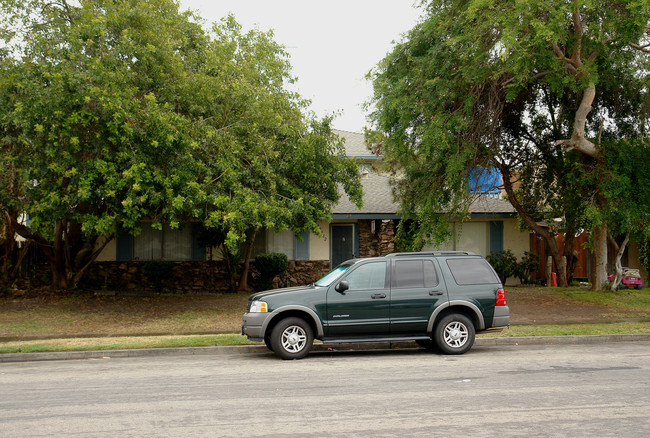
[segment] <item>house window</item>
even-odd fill
[[[303,232],[300,236],[296,236],[295,243],[296,241],[295,250],[295,260],[309,260],[309,232]]]
[[[141,223],[141,233],[134,237],[128,230],[120,230],[117,235],[116,244],[116,261],[141,261],[154,260],[187,261],[191,260],[198,261],[205,260],[205,247],[197,239],[198,232],[200,227],[200,223],[192,223],[182,224],[179,228],[173,229],[168,225],[164,224],[161,230],[155,229],[148,223]]]
[[[142,224],[142,230],[140,234],[134,237],[133,244],[133,260],[175,260],[180,261],[192,259],[191,231],[190,226],[181,226],[177,229],[173,229],[167,225],[163,225],[162,230],[158,230],[152,227],[151,224]]]

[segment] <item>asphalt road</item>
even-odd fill
[[[7,363],[0,364],[0,437],[81,436],[224,436],[243,437],[266,436],[423,436],[650,437],[650,341],[581,345],[476,345],[467,355],[453,357],[434,354],[421,350],[313,353],[302,361],[281,361],[269,353],[221,354],[193,356],[150,357]]]

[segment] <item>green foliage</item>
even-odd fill
[[[513,276],[516,271],[517,262],[516,258],[511,250],[503,250],[494,252],[485,257],[496,271],[503,285],[505,285],[507,278]]]
[[[173,263],[168,261],[146,261],[143,266],[142,272],[145,277],[154,287],[157,292],[162,292],[166,280],[173,278]]]
[[[532,278],[532,274],[538,271],[540,266],[540,260],[538,255],[532,252],[526,251],[522,257],[521,261],[517,262],[514,269],[514,275],[520,280],[521,284],[530,284],[533,282]]]
[[[640,248],[640,261],[645,269],[650,273],[650,237],[640,242],[639,246]]]
[[[586,121],[583,138],[620,138],[641,136],[647,131],[649,118],[642,116],[646,111],[648,56],[636,47],[647,44],[646,30],[650,16],[647,2],[582,0],[578,2],[490,0],[455,2],[432,0],[424,3],[424,17],[368,75],[374,86],[374,110],[369,117],[373,130],[366,136],[400,177],[395,184],[404,217],[412,217],[422,225],[423,238],[442,238],[444,233],[430,232],[431,227],[444,229],[446,222],[442,215],[466,218],[473,197],[472,172],[479,168],[498,168],[503,175],[506,190],[510,181],[516,181],[520,189],[509,192],[509,199],[531,228],[541,221],[560,217],[562,221],[550,233],[574,231],[585,222],[585,207],[596,202],[597,190],[584,184],[583,175],[599,163],[584,155],[559,146],[572,136],[578,119],[576,111],[585,91],[594,85],[598,97]]]
[[[260,274],[258,281],[258,285],[261,290],[273,289],[273,280],[276,276],[286,272],[288,265],[287,255],[280,253],[264,253],[256,256],[256,267]]]
[[[418,225],[413,221],[401,220],[398,225],[394,240],[395,248],[395,252],[414,252],[421,251],[424,245]]]
[[[597,214],[592,215],[592,221],[605,221],[612,236],[630,234],[633,239],[641,241],[650,238],[650,185],[650,145],[647,139],[625,139],[616,140],[606,139],[603,143],[603,151],[604,163],[596,174],[604,201],[602,207]]]
[[[0,206],[30,213],[30,228],[17,231],[48,246],[58,238],[67,245],[72,239],[56,236],[57,224],[74,224],[89,242],[113,233],[117,225],[136,230],[141,219],[152,220],[156,228],[167,222],[174,228],[183,220],[198,220],[224,234],[224,242],[233,253],[250,230],[261,228],[319,232],[318,221],[328,218],[342,186],[354,202],[361,203],[361,188],[357,163],[346,158],[339,138],[331,131],[331,119],[318,120],[304,114],[308,102],[284,87],[293,81],[287,52],[273,40],[273,34],[255,29],[245,33],[231,15],[207,30],[195,14],[181,11],[175,0],[141,0],[125,1],[91,0],[51,2],[43,0],[4,0],[0,2],[1,29],[0,74],[0,160],[16,181],[11,190],[0,189]],[[84,270],[65,267],[67,277]],[[64,260],[60,253],[51,260]]]

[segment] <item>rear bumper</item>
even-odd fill
[[[492,327],[500,327],[509,326],[510,316],[509,306],[495,306],[494,314],[492,322]]]

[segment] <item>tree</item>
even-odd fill
[[[646,2],[570,1],[451,0],[427,2],[425,17],[369,75],[373,79],[375,111],[369,116],[376,133],[368,136],[401,174],[396,186],[404,214],[412,216],[429,227],[445,226],[438,218],[441,210],[456,215],[466,213],[473,193],[467,189],[473,169],[495,167],[501,171],[508,199],[527,225],[545,238],[551,250],[561,282],[565,281],[564,269],[555,237],[558,230],[538,224],[541,208],[530,209],[532,203],[512,184],[520,178],[535,176],[565,189],[546,198],[559,201],[543,207],[556,213],[559,206],[570,209],[573,204],[562,198],[582,179],[571,162],[599,166],[600,151],[593,141],[603,131],[615,137],[642,135],[646,130],[645,105],[647,66],[647,29],[650,12]],[[573,219],[566,216],[564,222],[569,227]],[[600,99],[594,101],[597,86]],[[600,209],[597,197],[591,200]]]
[[[621,259],[628,244],[631,240],[641,242],[647,240],[650,236],[650,164],[647,159],[650,155],[650,147],[645,139],[628,140],[624,139],[610,144],[603,141],[602,150],[605,161],[599,171],[598,180],[603,199],[602,209],[590,211],[590,219],[600,224],[607,223],[608,237],[615,250],[615,267],[614,278],[610,285],[612,291],[616,290],[622,278],[623,272]]]
[[[219,27],[215,28],[214,61],[232,79],[234,92],[216,98],[225,101],[228,110],[211,120],[206,139],[199,147],[200,160],[207,164],[201,177],[211,182],[205,192],[208,200],[205,224],[225,231],[224,245],[227,253],[237,253],[239,242],[246,242],[238,290],[246,290],[250,260],[255,239],[260,229],[283,231],[290,229],[297,233],[308,231],[320,233],[317,221],[327,219],[338,199],[340,186],[358,205],[361,201],[358,165],[346,157],[341,139],[331,131],[331,119],[316,120],[312,118],[306,119],[302,112],[308,103],[283,88],[286,82],[291,80],[289,64],[282,49],[270,39],[272,35],[254,31],[242,36],[241,27],[230,17]],[[211,111],[215,95],[211,94],[194,107],[201,113]]]
[[[316,221],[327,216],[332,203],[337,200],[339,183],[357,200],[361,198],[356,164],[344,158],[326,120],[316,120],[304,114],[306,102],[283,87],[292,80],[287,53],[266,33],[254,30],[244,34],[232,16],[206,31],[200,19],[192,12],[180,12],[177,1],[115,0],[52,1],[34,0],[1,0],[4,44],[0,53],[0,101],[1,159],[13,165],[17,179],[15,195],[3,193],[3,209],[29,213],[30,225],[11,220],[17,233],[39,244],[48,258],[55,288],[73,288],[118,227],[137,231],[140,220],[151,220],[156,228],[167,222],[173,229],[183,220],[198,220],[224,231],[226,244],[232,248],[260,227],[317,231]]]

